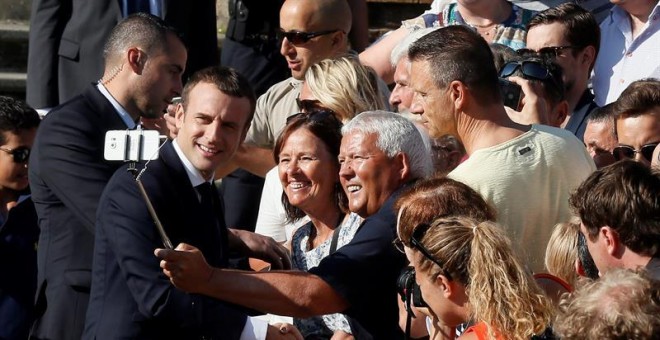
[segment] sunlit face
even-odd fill
[[[7,131],[1,132],[4,140],[4,144],[0,146],[4,151],[0,151],[0,193],[7,191],[5,190],[16,191],[20,191],[26,189],[28,185],[28,162],[16,163],[11,153],[6,150],[14,150],[26,147],[31,149],[36,133],[36,128],[31,129],[23,130],[16,132]]]
[[[173,97],[179,96],[182,91],[182,82],[181,77],[185,68],[187,53],[186,49],[182,42],[172,34],[168,34],[166,46],[164,49],[155,49],[150,55],[146,55],[146,60],[138,79],[136,83],[135,96],[135,102],[143,117],[148,118],[160,118],[171,101]]]
[[[411,86],[414,92],[413,102],[411,108],[411,113],[421,115],[423,124],[429,132],[429,136],[433,138],[438,138],[448,134],[458,136],[455,120],[453,114],[453,105],[446,90],[437,88],[433,81],[431,74],[430,65],[428,61],[412,61],[410,74],[411,78]]]
[[[319,211],[327,209],[328,205],[334,204],[334,190],[339,180],[338,176],[339,168],[336,158],[330,152],[323,141],[317,137],[306,128],[299,128],[290,134],[284,142],[279,155],[278,171],[280,180],[285,193],[290,203],[304,211],[308,215],[312,216]]]
[[[419,285],[422,297],[428,306],[429,315],[432,319],[441,320],[441,323],[451,327],[455,327],[459,324],[467,321],[465,313],[461,312],[461,308],[457,308],[456,303],[450,299],[440,286],[440,281],[434,276],[420,268],[421,260],[423,256],[420,252],[407,247],[404,247],[406,255],[411,265],[415,268],[415,278],[417,285]],[[462,295],[463,298],[465,294],[463,287],[455,284],[453,288],[461,291],[455,291],[451,294]]]
[[[629,146],[636,150],[640,150],[645,145],[660,142],[660,107],[656,107],[648,112],[634,117],[623,117],[616,120],[618,144],[622,146]],[[644,164],[650,166],[650,161],[643,157],[641,153],[634,154],[634,160]]]
[[[341,46],[343,41],[342,35],[346,33],[338,31],[333,33],[315,37],[304,43],[295,45],[286,38],[283,39],[280,52],[285,58],[292,75],[296,79],[303,80],[305,73],[310,66],[319,61],[333,56],[345,49],[345,46]],[[323,17],[319,15],[314,15],[314,10],[312,2],[298,1],[285,1],[280,12],[280,29],[285,32],[297,31],[310,33],[338,29],[327,22],[321,22]]]
[[[216,168],[221,164],[225,163],[231,159],[245,136],[247,122],[251,108],[249,100],[245,97],[240,98],[227,95],[219,90],[215,85],[203,82],[197,84],[191,89],[185,104],[185,114],[183,106],[179,106],[176,116],[176,125],[179,130],[176,140],[181,149],[186,157],[201,174],[207,179],[211,179]]]
[[[583,139],[587,149],[598,169],[616,162],[615,161],[612,151],[617,145],[617,139],[613,132],[614,128],[612,123],[603,121],[599,122],[589,121],[586,126]]]
[[[545,47],[571,46],[571,44],[566,38],[566,27],[561,23],[557,23],[537,25],[533,27],[527,32],[526,43],[527,48],[537,51]],[[571,91],[575,85],[577,76],[581,75],[586,76],[589,70],[588,65],[586,67],[580,64],[579,60],[583,52],[578,53],[574,56],[574,49],[567,48],[560,51],[558,56],[553,60],[562,68],[562,79],[567,92]]]
[[[414,92],[410,86],[410,64],[406,57],[402,57],[397,64],[393,78],[395,85],[390,96],[389,101],[392,107],[396,108],[396,111],[400,113],[405,113],[409,112],[413,100]]]
[[[402,171],[400,162],[391,159],[381,150],[376,146],[377,134],[363,134],[359,132],[352,132],[343,136],[339,156],[339,161],[341,165],[339,174],[341,184],[347,194],[350,211],[356,213],[364,218],[372,215],[377,212],[385,201],[402,183]]]

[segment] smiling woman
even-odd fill
[[[339,165],[337,158],[341,141],[341,123],[331,111],[316,111],[292,116],[275,144],[274,152],[280,180],[284,190],[282,201],[289,221],[293,222],[307,215],[310,221],[294,233],[291,246],[293,268],[305,271],[318,265],[321,260],[352,239],[361,221],[357,215],[346,213],[346,195],[340,186],[338,177]],[[347,320],[341,313],[305,319],[295,319],[294,322],[304,336],[318,336],[322,338],[331,338],[336,332],[345,335],[352,333]]]

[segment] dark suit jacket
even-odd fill
[[[36,286],[37,267],[35,246],[39,235],[36,212],[31,199],[27,198],[19,203],[9,211],[6,221],[0,228],[0,274],[0,314],[0,339],[6,340],[13,339],[26,339],[33,319],[33,303]]]
[[[126,129],[126,126],[108,100],[91,84],[81,95],[50,112],[42,122],[36,136],[30,159],[29,178],[33,199],[39,219],[40,234],[38,248],[38,282],[36,304],[37,319],[32,332],[34,337],[46,339],[79,339],[83,328],[91,278],[91,268],[95,218],[98,201],[108,180],[121,163],[110,163],[103,160],[104,139],[106,130]]]
[[[122,0],[33,0],[31,8],[27,84],[27,101],[32,107],[39,108],[53,107],[68,100],[81,92],[90,82],[98,80],[103,74],[103,46],[111,30],[122,18],[121,6]],[[166,15],[165,20],[183,35],[189,49],[186,75],[205,67],[217,64],[219,60],[217,49],[217,30],[215,0],[196,0],[192,1],[166,0]]]
[[[570,117],[570,118],[565,127],[565,129],[570,131],[581,141],[583,141],[583,137],[586,127],[587,123],[587,119],[590,113],[594,110],[598,108],[598,106],[593,100],[594,96],[589,89],[586,89],[576,106]]]
[[[99,204],[93,270],[92,289],[83,339],[182,339],[209,338],[238,339],[245,323],[246,316],[223,303],[208,297],[183,292],[175,288],[161,271],[158,258],[153,255],[154,248],[164,246],[133,177],[124,167],[118,170],[107,185]],[[140,179],[173,245],[183,242],[199,247],[211,266],[227,267],[227,231],[219,208],[212,211],[204,210],[183,166],[172,145],[169,141],[161,149],[159,159],[149,163]]]

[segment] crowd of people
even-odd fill
[[[424,13],[366,47],[366,1],[328,0],[269,1],[269,10],[250,0],[231,0],[230,20],[220,66],[215,41],[207,36],[210,25],[195,25],[195,13],[208,14],[212,1],[194,2],[199,8],[172,1],[100,2],[87,6],[34,1],[28,71],[27,103],[0,95],[0,339],[587,339],[654,339],[660,337],[660,27],[660,1],[576,1],[438,0]],[[150,130],[158,130],[157,151],[147,155]],[[125,133],[126,139],[105,137],[109,131]],[[118,148],[121,162],[108,156]]]

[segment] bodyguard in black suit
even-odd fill
[[[99,79],[103,71],[103,46],[111,30],[125,15],[125,3],[130,4],[145,0],[33,0],[31,12],[28,65],[27,90],[27,103],[36,108],[52,108],[72,98],[84,90],[91,82]],[[196,0],[192,1],[172,0],[161,0],[162,14],[168,24],[176,28],[189,48],[189,55],[186,69],[189,75],[195,71],[218,63],[216,9],[216,0]]]
[[[188,294],[173,287],[158,266],[158,260],[153,254],[154,249],[164,244],[132,174],[127,172],[128,165],[118,170],[109,182],[100,200],[97,217],[91,296],[83,339],[192,339],[211,338],[238,339],[245,328],[261,327],[264,337],[268,326],[264,321],[259,325],[250,318],[246,324],[246,315],[227,304],[205,296]],[[245,232],[230,231],[225,227],[219,195],[212,184],[215,167],[230,159],[244,138],[253,113],[256,100],[247,80],[231,69],[216,67],[202,70],[192,76],[183,93],[184,104],[178,106],[176,118],[179,131],[176,139],[161,148],[158,159],[138,167],[139,177],[168,236],[174,244],[184,242],[195,245],[204,251],[210,263],[220,267],[227,267],[229,246],[245,250],[248,244],[261,243],[265,245],[249,249],[260,251],[270,260],[285,256],[286,251],[271,239]]]
[[[158,18],[145,14],[137,14],[124,20],[112,31],[108,41],[104,76],[99,84],[90,85],[78,96],[50,112],[43,121],[37,135],[30,160],[29,179],[41,231],[38,247],[38,275],[36,305],[37,318],[30,335],[37,339],[79,339],[82,333],[89,295],[97,204],[106,183],[120,165],[104,161],[104,133],[109,130],[133,128],[138,117],[152,117],[161,113],[173,97],[182,91],[181,76],[186,62],[186,49],[174,31]]]

